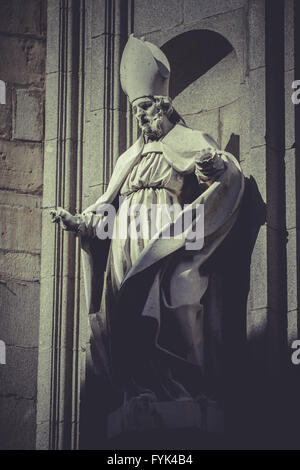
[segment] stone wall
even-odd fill
[[[37,371],[40,292],[41,205],[43,174],[44,98],[45,43],[46,35],[46,0],[2,0],[0,4],[0,51],[1,63],[0,80],[4,81],[6,86],[6,104],[0,104],[0,216],[1,220],[0,243],[0,337],[6,344],[6,365],[0,365],[0,448],[11,449],[29,449],[35,447],[35,426],[37,383]]]
[[[276,411],[268,425],[286,432],[292,416],[297,424],[297,387],[281,388],[279,383],[286,383],[291,342],[299,336],[299,184],[295,175],[300,175],[297,155],[300,115],[290,98],[292,81],[300,78],[299,33],[293,26],[299,24],[300,8],[296,0],[109,0],[47,0],[47,61],[45,70],[46,0],[3,0],[0,5],[0,53],[2,66],[0,77],[6,84],[6,104],[0,104],[0,209],[1,213],[0,254],[0,289],[1,293],[0,338],[7,344],[7,365],[0,365],[0,448],[79,448],[80,384],[84,386],[88,330],[80,266],[78,242],[59,233],[49,222],[49,208],[59,204],[78,213],[93,202],[104,191],[118,155],[136,139],[137,128],[119,82],[119,64],[123,48],[131,31],[162,47],[170,59],[174,76],[171,88],[175,106],[190,125],[210,133],[220,145],[235,154],[252,186],[252,208],[248,219],[252,224],[258,216],[261,228],[253,235],[253,249],[249,271],[249,293],[245,317],[245,334],[254,374],[248,368],[244,385],[260,406],[255,410],[252,431],[256,432],[255,418],[266,412],[266,403],[270,402]],[[103,429],[101,418],[95,414],[86,425],[92,435],[81,435],[84,446],[101,446],[98,437]],[[45,136],[43,121],[44,73],[46,77]],[[244,412],[252,407],[243,405],[241,420],[246,419]],[[272,388],[263,390],[266,376]],[[295,401],[290,395],[294,389]]]
[[[299,270],[299,244],[297,240],[299,188],[296,179],[298,171],[295,129],[299,128],[299,116],[291,101],[291,86],[293,79],[299,79],[299,63],[297,77],[297,33],[296,26],[297,3],[292,0],[279,1],[261,0],[147,0],[121,1],[96,0],[86,3],[86,35],[85,150],[90,167],[83,166],[83,206],[91,204],[107,184],[115,160],[120,150],[135,139],[136,129],[120,90],[119,75],[120,51],[128,34],[132,32],[160,46],[170,59],[175,82],[171,83],[171,93],[176,108],[190,125],[210,133],[222,147],[232,152],[240,161],[250,187],[247,221],[250,226],[248,233],[253,248],[248,276],[249,290],[247,307],[243,313],[248,363],[240,363],[240,371],[245,370],[245,387],[252,402],[248,407],[253,420],[252,433],[256,432],[255,418],[260,418],[272,428],[277,428],[268,406],[278,409],[281,398],[288,395],[293,387],[287,380],[287,371],[291,368],[291,342],[299,336],[298,284]],[[228,42],[231,47],[208,71],[201,70],[201,61],[208,62],[207,49],[211,53],[219,40],[218,50],[222,49],[222,43]],[[291,422],[297,408],[294,401],[289,413],[281,413],[281,423]],[[187,83],[184,78],[192,75],[194,79]],[[233,351],[232,356],[238,357],[241,352]],[[212,42],[209,34],[215,34]]]

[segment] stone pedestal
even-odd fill
[[[155,401],[145,396],[140,396],[131,399],[120,408],[109,415],[108,420],[108,438],[113,438],[138,434],[148,434],[151,440],[151,435],[174,435],[187,432],[190,433],[202,434],[215,433],[220,435],[224,430],[224,417],[223,410],[218,406],[216,402],[206,399],[202,399],[198,401],[192,400],[161,402]]]

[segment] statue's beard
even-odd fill
[[[163,134],[162,121],[163,123],[163,114],[159,113],[155,115],[155,116],[146,118],[146,122],[140,123],[140,126],[145,137],[152,140],[158,140]]]

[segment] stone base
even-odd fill
[[[223,434],[219,433],[203,433],[197,428],[186,428],[177,429],[144,431],[139,431],[122,434],[107,440],[101,448],[107,450],[154,450],[152,449],[164,451],[171,450],[181,451],[204,450],[218,450],[227,449],[228,447],[226,440]]]
[[[149,399],[149,397],[142,396],[133,398],[127,403],[120,408],[109,415],[108,420],[108,437],[111,438],[124,434],[131,433],[153,431],[165,431],[190,429],[194,429],[201,433],[220,433],[224,432],[224,419],[223,412],[215,402],[207,400],[199,402],[192,400],[163,402],[159,402]]]

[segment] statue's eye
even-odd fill
[[[151,107],[152,105],[152,103],[150,102],[146,102],[144,103],[143,103],[140,105],[143,110],[145,110]]]

